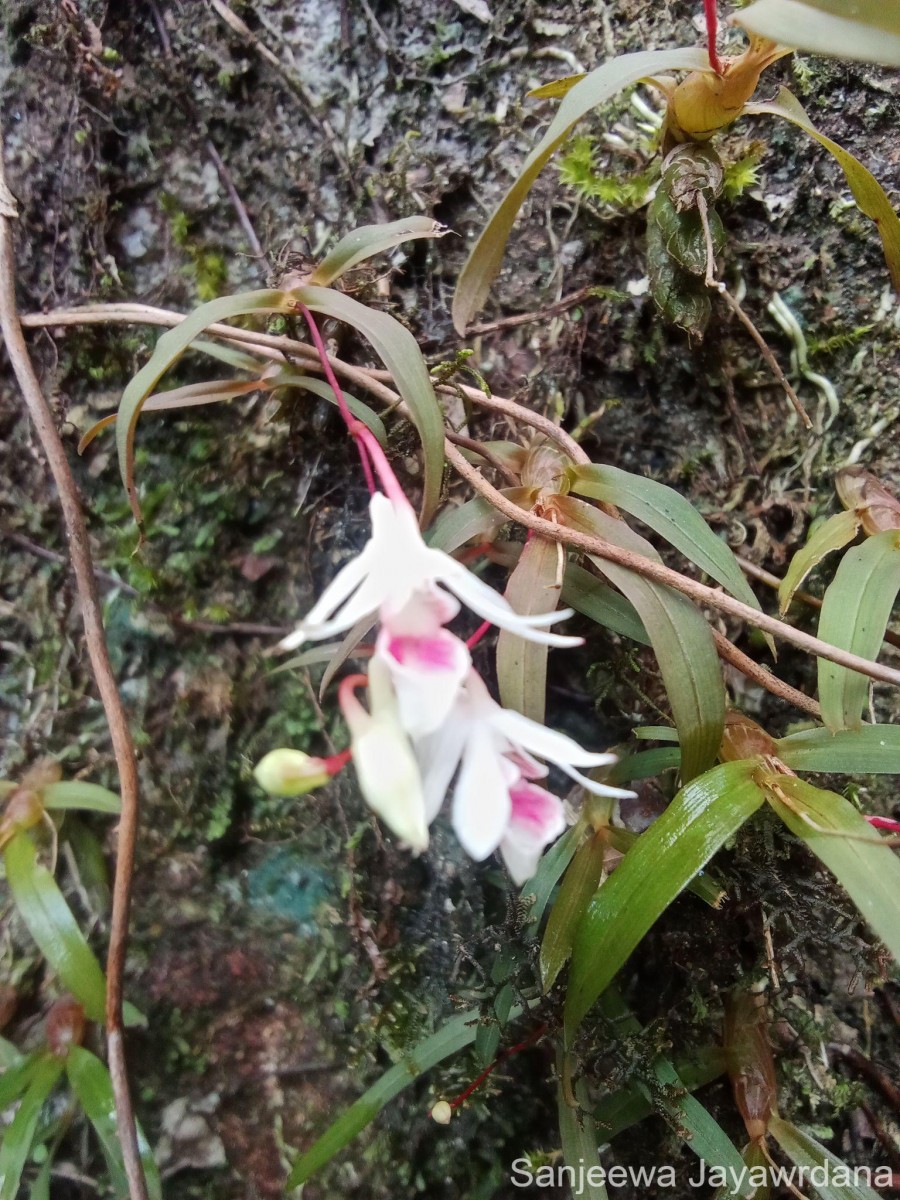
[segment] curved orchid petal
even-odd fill
[[[517,712],[497,707],[492,719],[494,728],[513,743],[534,755],[547,760],[564,769],[570,765],[590,768],[612,764],[617,760],[613,754],[589,752],[567,735],[549,729]]]
[[[544,849],[566,829],[566,823],[563,805],[559,798],[544,789],[522,781],[510,791],[512,810],[509,824],[500,845],[500,852],[516,885],[523,885],[534,873]]]
[[[486,728],[477,725],[472,727],[464,753],[462,769],[455,790],[453,809],[453,828],[464,850],[476,861],[481,861],[497,848],[509,823],[512,807],[509,791],[510,783],[509,773]]]
[[[389,668],[398,704],[400,722],[411,737],[417,737],[431,733],[444,723],[456,701],[459,690],[471,667],[471,657],[464,643],[442,628],[426,637],[398,635],[385,626],[379,635],[375,650]]]

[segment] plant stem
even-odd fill
[[[117,765],[122,806],[118,832],[118,850],[113,893],[109,949],[107,963],[106,1020],[109,1065],[116,1107],[116,1120],[131,1200],[147,1200],[147,1188],[140,1156],[124,1052],[122,1009],[124,968],[127,944],[134,856],[139,814],[139,784],[134,746],[108,654],[88,536],[77,486],[67,460],[65,450],[30,357],[19,320],[15,292],[15,260],[10,210],[0,205],[0,325],[10,363],[48,463],[57,491],[68,538],[90,664],[105,712]],[[4,194],[3,139],[0,131],[0,196]]]

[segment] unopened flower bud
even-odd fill
[[[436,1103],[431,1110],[431,1116],[434,1121],[441,1125],[449,1125],[452,1118],[452,1109],[449,1103],[445,1100],[441,1100]]]
[[[293,797],[303,795],[324,785],[330,778],[329,768],[323,759],[310,756],[300,751],[285,748],[271,751],[258,763],[253,772],[256,781],[270,795],[281,797]]]
[[[53,1054],[58,1057],[66,1057],[71,1046],[80,1044],[84,1036],[85,1022],[84,1009],[73,997],[69,996],[57,1001],[49,1011],[46,1023],[46,1034],[48,1046]]]

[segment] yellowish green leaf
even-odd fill
[[[751,32],[807,52],[900,67],[900,6],[885,0],[758,0],[747,8],[734,13],[733,20]]]
[[[707,71],[711,70],[706,52],[694,47],[660,51],[644,51],[620,56],[606,62],[577,82],[566,93],[544,136],[527,158],[518,176],[485,227],[469,255],[458,282],[453,304],[453,318],[456,329],[461,335],[481,308],[499,269],[515,219],[537,177],[580,119],[593,109],[605,103],[626,87],[659,72],[682,70],[691,71]]]
[[[793,557],[778,590],[780,614],[785,614],[795,593],[812,569],[834,550],[842,549],[854,539],[860,528],[860,517],[851,509],[834,515],[814,530],[803,547]]]
[[[745,106],[744,114],[769,114],[782,117],[801,128],[829,151],[837,161],[844,173],[851,191],[861,212],[874,221],[882,241],[884,254],[895,290],[900,291],[900,219],[882,187],[868,169],[851,154],[815,128],[798,100],[787,88],[781,88],[776,101],[767,103],[752,103]]]
[[[497,676],[500,699],[504,707],[513,709],[540,723],[545,720],[547,665],[549,647],[521,637],[507,630],[501,630],[497,645]],[[552,612],[557,608],[560,594],[557,578],[560,561],[559,544],[534,536],[528,540],[507,583],[505,597],[517,613],[530,616]]]

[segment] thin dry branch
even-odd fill
[[[900,686],[900,672],[883,664],[865,659],[796,629],[738,600],[726,593],[702,584],[667,567],[663,564],[614,545],[598,537],[582,533],[536,516],[518,507],[487,482],[452,445],[446,445],[445,452],[454,469],[497,509],[513,520],[556,542],[561,542],[619,564],[645,577],[669,586],[695,601],[737,617],[805,651],[866,675],[875,680]]]
[[[127,945],[133,866],[139,811],[139,784],[134,746],[108,654],[90,546],[77,486],[67,460],[65,450],[29,355],[20,324],[15,293],[15,255],[11,224],[12,214],[0,206],[0,324],[9,360],[45,455],[56,486],[68,539],[90,663],[106,716],[118,770],[122,809],[118,833],[118,852],[113,894],[107,974],[106,1019],[108,1057],[116,1108],[116,1119],[131,1200],[147,1200],[147,1188],[140,1156],[124,1052],[122,1008],[124,967]],[[0,196],[4,195],[3,138],[0,130]]]

